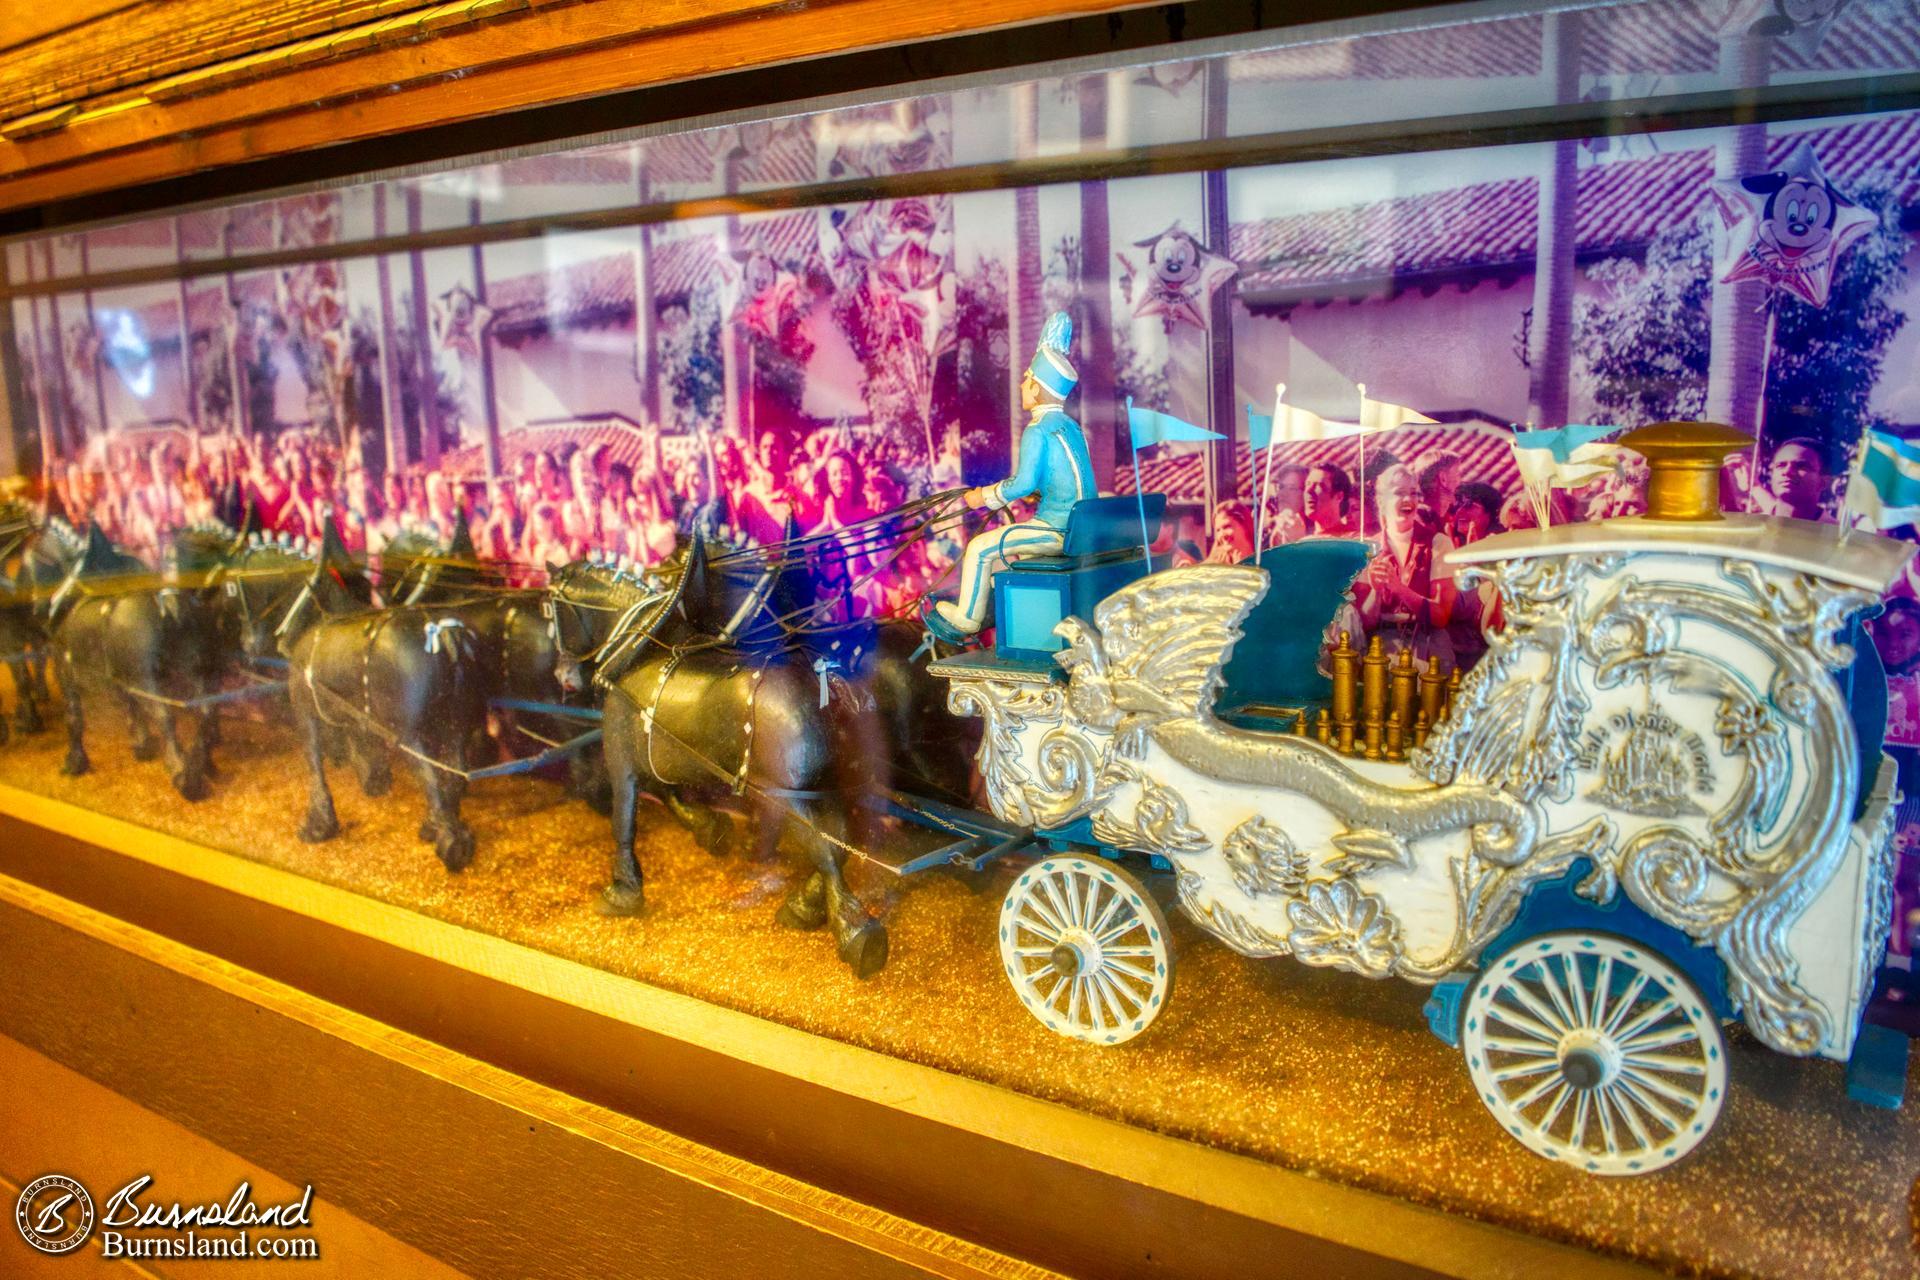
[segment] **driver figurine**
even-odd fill
[[[939,620],[958,634],[972,636],[982,629],[993,575],[1000,566],[1018,558],[1061,553],[1070,514],[1077,502],[1098,495],[1087,442],[1081,426],[1062,409],[1077,382],[1077,374],[1067,354],[1072,334],[1071,320],[1066,312],[1056,312],[1046,321],[1038,348],[1021,384],[1021,406],[1033,415],[1020,439],[1017,465],[1012,475],[998,483],[969,490],[963,497],[967,508],[1002,510],[1013,502],[1038,493],[1038,506],[1032,519],[989,530],[971,538],[964,552],[957,602],[939,601],[933,608]]]

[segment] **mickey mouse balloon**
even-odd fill
[[[1135,318],[1160,317],[1166,332],[1171,333],[1177,323],[1186,323],[1203,330],[1208,327],[1207,306],[1214,292],[1236,274],[1238,268],[1231,259],[1212,252],[1176,222],[1161,233],[1133,243],[1147,250],[1145,269],[1134,272],[1129,302]],[[1121,262],[1131,271],[1133,264],[1122,256]]]
[[[1876,216],[1843,194],[1829,181],[1811,147],[1803,141],[1794,148],[1784,165],[1772,171],[1713,183],[1710,193],[1729,231],[1727,252],[1718,277],[1728,283],[1758,279],[1815,307],[1825,307],[1839,257],[1875,225]]]

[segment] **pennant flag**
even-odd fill
[[[1360,382],[1357,386],[1361,397],[1360,428],[1365,431],[1378,431],[1409,424],[1434,424],[1435,420],[1409,407],[1368,399],[1366,384]]]
[[[1600,443],[1598,438],[1618,431],[1619,427],[1575,424],[1557,428],[1514,431],[1512,444],[1515,459],[1526,492],[1541,528],[1550,524],[1550,490],[1578,488],[1619,469],[1623,451],[1615,444]]]
[[[1557,428],[1543,429],[1516,429],[1513,433],[1513,445],[1516,451],[1527,450],[1547,450],[1555,461],[1562,464],[1571,462],[1574,451],[1620,429],[1615,426],[1574,424]]]
[[[1246,405],[1249,423],[1249,437],[1252,450],[1256,452],[1267,447],[1271,440],[1274,421],[1274,415],[1260,413],[1254,405]]]
[[[1136,408],[1129,396],[1126,401],[1132,447],[1136,450],[1152,445],[1171,442],[1198,441],[1224,439],[1221,434],[1191,424],[1169,414],[1149,409]]]
[[[1907,441],[1880,431],[1869,430],[1863,442],[1864,455],[1857,473],[1849,485],[1846,498],[1847,506],[1868,516],[1874,528],[1885,529],[1920,522],[1920,443]]]

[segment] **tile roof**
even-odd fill
[[[1454,425],[1410,425],[1365,435],[1365,449],[1377,458],[1377,450],[1390,450],[1400,462],[1411,462],[1430,448],[1457,456],[1462,461],[1460,483],[1486,482],[1505,496],[1520,490],[1509,431],[1479,423]],[[1174,502],[1203,502],[1205,498],[1204,459],[1199,451],[1175,453],[1163,446],[1150,448],[1140,459],[1141,480],[1147,492],[1165,493]],[[1359,468],[1362,437],[1351,435],[1320,440],[1296,441],[1274,445],[1274,469],[1290,465],[1312,466],[1324,462],[1345,468],[1351,477]],[[1249,444],[1236,442],[1237,494],[1249,501],[1255,496],[1257,479]],[[1131,465],[1115,468],[1115,492],[1125,494],[1136,492]],[[1264,452],[1259,460],[1263,471],[1267,464]]]
[[[1242,294],[1323,292],[1331,285],[1371,286],[1457,270],[1509,267],[1530,271],[1535,250],[1537,183],[1533,178],[1516,178],[1233,226],[1230,253],[1242,266]],[[1586,256],[1628,251],[1644,246],[1659,230],[1695,215],[1713,174],[1713,152],[1699,149],[1587,165],[1579,172],[1576,217],[1577,250]],[[1842,125],[1772,136],[1769,151],[1779,161],[1803,138],[1812,145],[1830,177],[1843,188],[1875,170],[1894,176],[1896,198],[1904,205],[1920,200],[1920,113],[1900,113]]]

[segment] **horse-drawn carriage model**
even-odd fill
[[[1197,566],[1143,575],[1058,625],[1050,662],[988,650],[936,662],[953,710],[985,721],[978,765],[993,814],[1054,851],[1017,874],[999,916],[999,944],[1008,981],[1033,1015],[1065,1036],[1116,1044],[1148,1028],[1171,994],[1174,956],[1161,906],[1127,862],[1171,871],[1177,905],[1202,929],[1239,952],[1430,984],[1429,1025],[1462,1052],[1480,1099],[1511,1135],[1538,1153],[1602,1175],[1650,1172],[1683,1157],[1714,1125],[1727,1091],[1724,1023],[1737,1020],[1774,1051],[1846,1060],[1855,1098],[1898,1106],[1908,1041],[1861,1019],[1889,943],[1894,765],[1880,755],[1887,687],[1858,622],[1903,567],[1910,546],[1803,521],[1719,514],[1713,491],[1721,455],[1749,441],[1723,428],[1668,424],[1624,437],[1653,463],[1648,516],[1500,534],[1450,553],[1460,575],[1493,579],[1507,620],[1478,666],[1454,683],[1339,636],[1321,674],[1322,631],[1366,553],[1357,543],[1304,542],[1265,553],[1263,565]]]
[[[997,921],[1004,972],[1026,1008],[1059,1033],[1110,1045],[1142,1033],[1166,1006],[1175,958],[1159,892],[1235,951],[1432,984],[1429,1024],[1462,1051],[1482,1102],[1526,1146],[1596,1173],[1646,1173],[1678,1159],[1705,1137],[1726,1097],[1725,1022],[1737,1020],[1773,1050],[1846,1060],[1855,1097],[1897,1106],[1908,1041],[1862,1019],[1887,947],[1892,894],[1893,765],[1881,757],[1886,681],[1857,623],[1906,563],[1905,544],[1796,520],[1719,516],[1711,494],[1720,455],[1742,439],[1722,429],[1670,424],[1625,438],[1653,462],[1648,516],[1498,535],[1449,554],[1460,575],[1492,579],[1507,622],[1465,679],[1324,631],[1369,554],[1359,541],[1311,540],[1267,551],[1259,564],[1163,569],[1133,535],[1158,517],[1153,499],[1077,499],[1052,551],[1010,560],[993,575],[994,647],[949,654],[911,622],[847,619],[813,590],[811,560],[854,537],[884,543],[954,528],[953,494],[929,496],[865,527],[743,552],[692,542],[652,570],[592,559],[554,570],[544,590],[494,585],[462,554],[422,557],[375,608],[365,575],[330,535],[311,554],[221,530],[182,536],[219,563],[146,586],[92,534],[49,595],[27,591],[36,652],[54,657],[68,705],[69,771],[85,771],[79,692],[91,684],[123,698],[138,731],[157,708],[176,785],[202,795],[222,702],[287,688],[313,783],[302,838],[336,833],[326,760],[351,759],[368,794],[386,790],[390,751],[414,764],[430,805],[421,833],[452,871],[474,856],[459,804],[469,782],[582,756],[604,740],[615,858],[602,910],[624,916],[644,908],[635,806],[651,794],[714,850],[799,844],[812,868],[779,909],[785,924],[827,930],[858,976],[885,964],[888,938],[841,876],[853,855],[902,873],[1034,853],[1015,875]],[[545,717],[533,755],[488,763],[487,725],[502,712]],[[981,719],[976,791],[969,793],[963,735],[948,712]],[[888,817],[941,833],[902,852]],[[174,738],[175,715],[202,727],[191,748]]]

